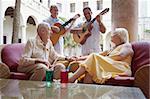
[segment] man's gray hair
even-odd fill
[[[113,35],[116,35],[117,34],[120,38],[122,41],[122,42],[126,43],[129,42],[129,35],[127,29],[123,28],[116,28],[115,31],[112,32]]]
[[[50,28],[50,25],[48,23],[44,22],[43,22],[39,24],[37,28],[37,32],[42,28]]]

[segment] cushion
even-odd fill
[[[11,72],[10,75],[10,79],[15,79],[24,80],[28,80],[31,75],[29,74],[22,73],[16,72]]]
[[[9,67],[5,64],[0,62],[0,78],[9,78],[10,74],[10,72]]]
[[[25,46],[25,44],[20,43],[17,43],[13,44],[9,44],[5,46],[2,50],[1,54],[2,58],[2,62],[6,64],[10,69],[10,71],[16,72],[17,70],[19,59],[20,59],[22,54],[23,54],[23,50]]]
[[[133,75],[133,77],[138,68],[141,68],[139,67],[143,66],[147,64],[150,64],[150,42],[135,42],[131,44],[133,45],[132,46],[134,53],[132,60],[132,64],[130,65],[133,67],[131,67]]]
[[[132,77],[121,77],[123,78],[119,77],[121,78],[116,79],[118,78],[111,78],[106,81],[105,84],[110,85],[123,86],[133,86],[134,82],[134,78]]]

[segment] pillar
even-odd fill
[[[137,41],[138,37],[138,0],[112,0],[112,28],[113,30],[118,27],[123,27],[127,29],[129,33],[129,40],[130,42],[135,41]]]
[[[0,44],[3,44],[3,19],[2,6],[2,0],[0,0],[0,10],[1,8],[0,13]]]

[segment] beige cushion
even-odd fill
[[[7,65],[3,63],[0,62],[0,78],[9,78],[10,76],[10,71]]]

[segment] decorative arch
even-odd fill
[[[31,16],[29,16],[27,20],[27,23],[34,25],[36,25],[36,23],[33,17]]]
[[[5,16],[9,16],[13,17],[14,15],[13,11],[14,13],[14,8],[12,7],[8,7],[5,12]]]
[[[6,9],[4,11],[4,15],[3,28],[3,41],[5,44],[10,43],[11,43],[12,36],[13,22],[14,11],[14,7],[8,6],[10,7],[6,7]]]
[[[26,38],[27,40],[36,36],[36,27],[38,23],[36,18],[33,16],[28,16],[26,23]]]
[[[26,23],[32,24],[36,26],[38,23],[38,21],[36,17],[32,15],[31,15],[29,16],[28,17],[26,22],[28,22]]]

